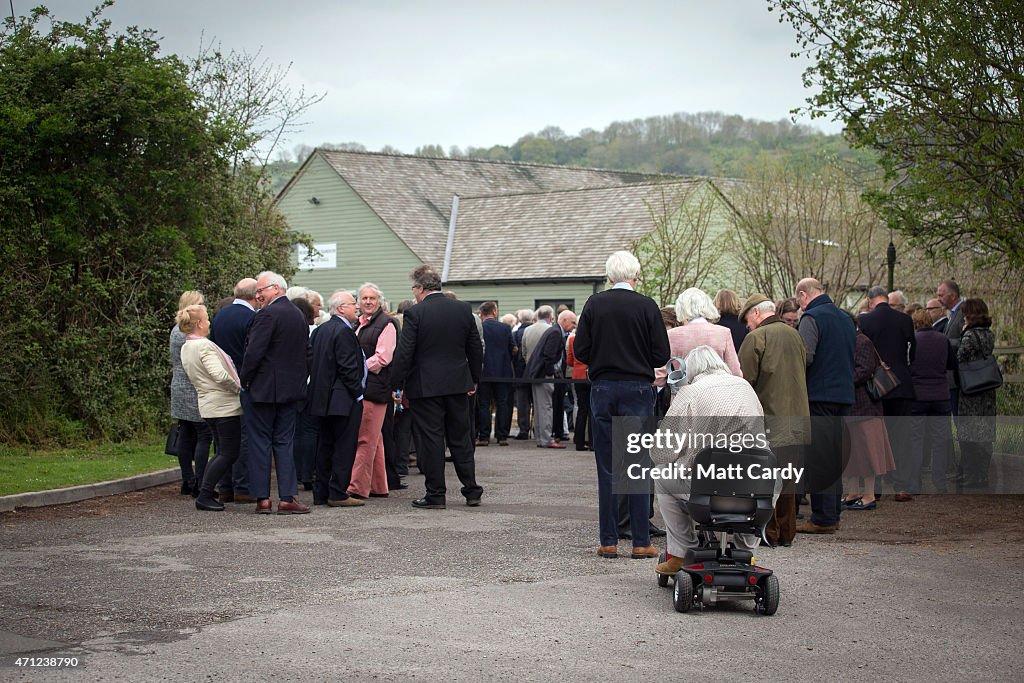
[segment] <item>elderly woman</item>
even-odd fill
[[[742,373],[731,331],[727,328],[717,325],[720,316],[710,297],[700,289],[691,288],[682,292],[676,300],[675,311],[681,326],[667,330],[672,357],[684,358],[694,348],[704,345],[711,347],[724,362],[731,373],[742,378]],[[664,386],[666,373],[662,367],[656,371],[655,386]]]
[[[957,434],[961,449],[963,479],[963,488],[987,488],[989,472],[996,432],[995,416],[997,410],[995,389],[969,395],[960,393],[957,423]],[[991,356],[994,350],[995,338],[991,328],[992,321],[986,303],[980,299],[967,299],[963,301],[964,331],[957,352],[957,361],[959,365]]]
[[[205,306],[193,305],[177,312],[177,327],[185,336],[185,342],[181,350],[181,365],[196,390],[199,412],[212,431],[216,447],[216,456],[205,472],[195,504],[197,509],[205,511],[224,511],[224,505],[215,498],[214,487],[239,457],[241,438],[241,406],[239,397],[240,385],[236,369],[229,355],[208,339],[210,323]]]
[[[755,391],[743,377],[734,375],[716,351],[708,346],[698,346],[687,355],[684,362],[687,374],[687,384],[678,390],[662,426],[678,434],[764,434],[763,409]],[[673,575],[680,570],[686,550],[698,547],[695,525],[687,507],[690,488],[688,479],[657,480],[659,506],[667,528],[667,559],[656,567],[657,573]],[[655,464],[664,465],[674,462],[691,469],[694,459],[701,448],[687,445],[678,452],[671,448],[651,450],[651,457]],[[738,548],[753,550],[760,540],[754,535],[736,534],[732,540]],[[775,499],[781,489],[781,482],[777,482]]]
[[[170,330],[169,345],[169,353],[172,370],[170,390],[171,399],[170,406],[171,417],[179,422],[178,457],[182,478],[181,495],[198,496],[199,488],[198,484],[203,478],[208,459],[212,436],[199,411],[196,392],[183,370],[180,356],[185,340],[185,336],[176,325]],[[202,305],[204,302],[203,293],[193,290],[184,292],[179,299],[179,311],[193,305]]]

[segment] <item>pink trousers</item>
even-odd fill
[[[366,498],[370,493],[379,494],[388,494],[382,434],[382,426],[386,411],[386,404],[364,400],[362,418],[359,429],[357,450],[351,476],[348,492]]]

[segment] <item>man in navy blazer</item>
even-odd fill
[[[226,352],[235,364],[236,370],[241,368],[244,356],[245,342],[249,327],[255,314],[255,292],[258,282],[253,278],[244,278],[235,285],[233,292],[234,299],[231,304],[222,308],[215,316],[211,324],[210,339]],[[240,454],[232,468],[226,471],[219,485],[221,502],[255,502],[255,498],[249,495],[248,438],[243,422],[240,445]],[[247,410],[247,393],[241,393],[243,411]]]
[[[462,492],[468,506],[479,506],[482,490],[475,480],[474,446],[470,424],[470,397],[475,394],[479,381],[483,355],[480,337],[470,305],[442,295],[440,276],[427,265],[414,270],[411,277],[413,294],[418,303],[404,313],[402,334],[392,364],[392,382],[395,388],[403,388],[409,401],[419,466],[425,477],[425,496],[411,503],[416,508],[443,509],[446,505],[446,489],[444,467],[444,447],[446,441],[457,474],[462,484]]]
[[[250,493],[257,498],[257,513],[269,514],[273,511],[270,496],[270,467],[272,454],[276,467],[279,495],[278,514],[304,514],[310,509],[295,499],[298,487],[293,454],[293,444],[297,405],[305,396],[308,373],[306,355],[309,331],[304,316],[285,296],[287,285],[282,276],[266,270],[257,277],[256,301],[264,304],[249,326],[243,360],[239,373],[243,392],[247,392],[248,407],[243,416],[249,438],[250,454]]]
[[[514,347],[511,328],[497,319],[497,304],[492,301],[482,303],[479,309],[483,332],[484,349],[482,377],[511,380],[513,376],[512,358]],[[495,403],[494,433],[499,446],[507,446],[511,427],[512,409],[510,394],[512,386],[510,381],[493,382],[483,381],[479,383],[477,424],[478,434],[477,446],[488,446],[491,429],[491,400]]]
[[[315,457],[314,504],[326,504],[333,507],[348,507],[363,506],[362,501],[347,494],[358,443],[358,434],[363,412],[363,395],[367,374],[365,358],[354,330],[358,317],[356,299],[350,292],[338,291],[331,296],[328,305],[330,319],[315,330],[310,339],[308,358],[310,377],[307,393],[307,405],[310,415],[320,420],[319,441]]]
[[[882,287],[872,287],[867,294],[872,310],[859,316],[860,329],[872,342],[882,360],[888,365],[899,381],[899,386],[881,400],[891,447],[898,467],[891,476],[893,488],[896,492],[895,500],[902,502],[911,500],[910,490],[915,484],[909,480],[911,467],[908,457],[911,452],[908,414],[915,395],[910,367],[914,359],[916,350],[916,335],[911,317],[890,307],[887,290]]]

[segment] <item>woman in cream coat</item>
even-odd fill
[[[242,411],[239,398],[240,384],[236,370],[229,356],[209,339],[210,323],[205,305],[192,305],[178,312],[176,320],[179,330],[187,336],[181,351],[182,365],[197,394],[200,415],[212,430],[216,447],[216,457],[207,467],[196,502],[197,509],[208,511],[224,511],[224,505],[215,498],[214,487],[237,460],[240,451]]]

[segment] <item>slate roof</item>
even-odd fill
[[[543,193],[590,188],[621,187],[650,181],[658,176],[629,172],[463,159],[446,159],[374,153],[318,150],[320,154],[419,258],[441,270],[443,263],[453,194],[460,194],[460,199],[473,196],[515,195],[525,197],[529,193]],[[464,212],[464,202],[459,210],[453,266],[459,267],[468,249],[475,254],[482,251],[465,239],[459,240]],[[491,267],[474,256],[460,272],[475,273]],[[499,234],[495,223],[494,231],[487,230],[487,235],[511,246],[512,235]],[[547,200],[542,207],[562,215],[567,211],[554,200]],[[570,239],[579,239],[580,233],[566,229],[561,234]],[[474,232],[482,237],[487,226],[477,222]],[[547,220],[547,226],[571,225],[563,220]],[[538,200],[519,199],[531,205]],[[501,212],[493,209],[491,215],[500,216]],[[610,200],[617,200],[616,195],[607,195]],[[473,217],[474,209],[467,216]]]
[[[688,179],[671,182],[633,184],[606,188],[470,198],[460,199],[449,282],[582,278],[603,280],[605,261],[613,251],[629,248],[630,242],[650,232],[653,226],[651,210],[657,213],[666,199],[670,202],[692,191],[704,179]]]

